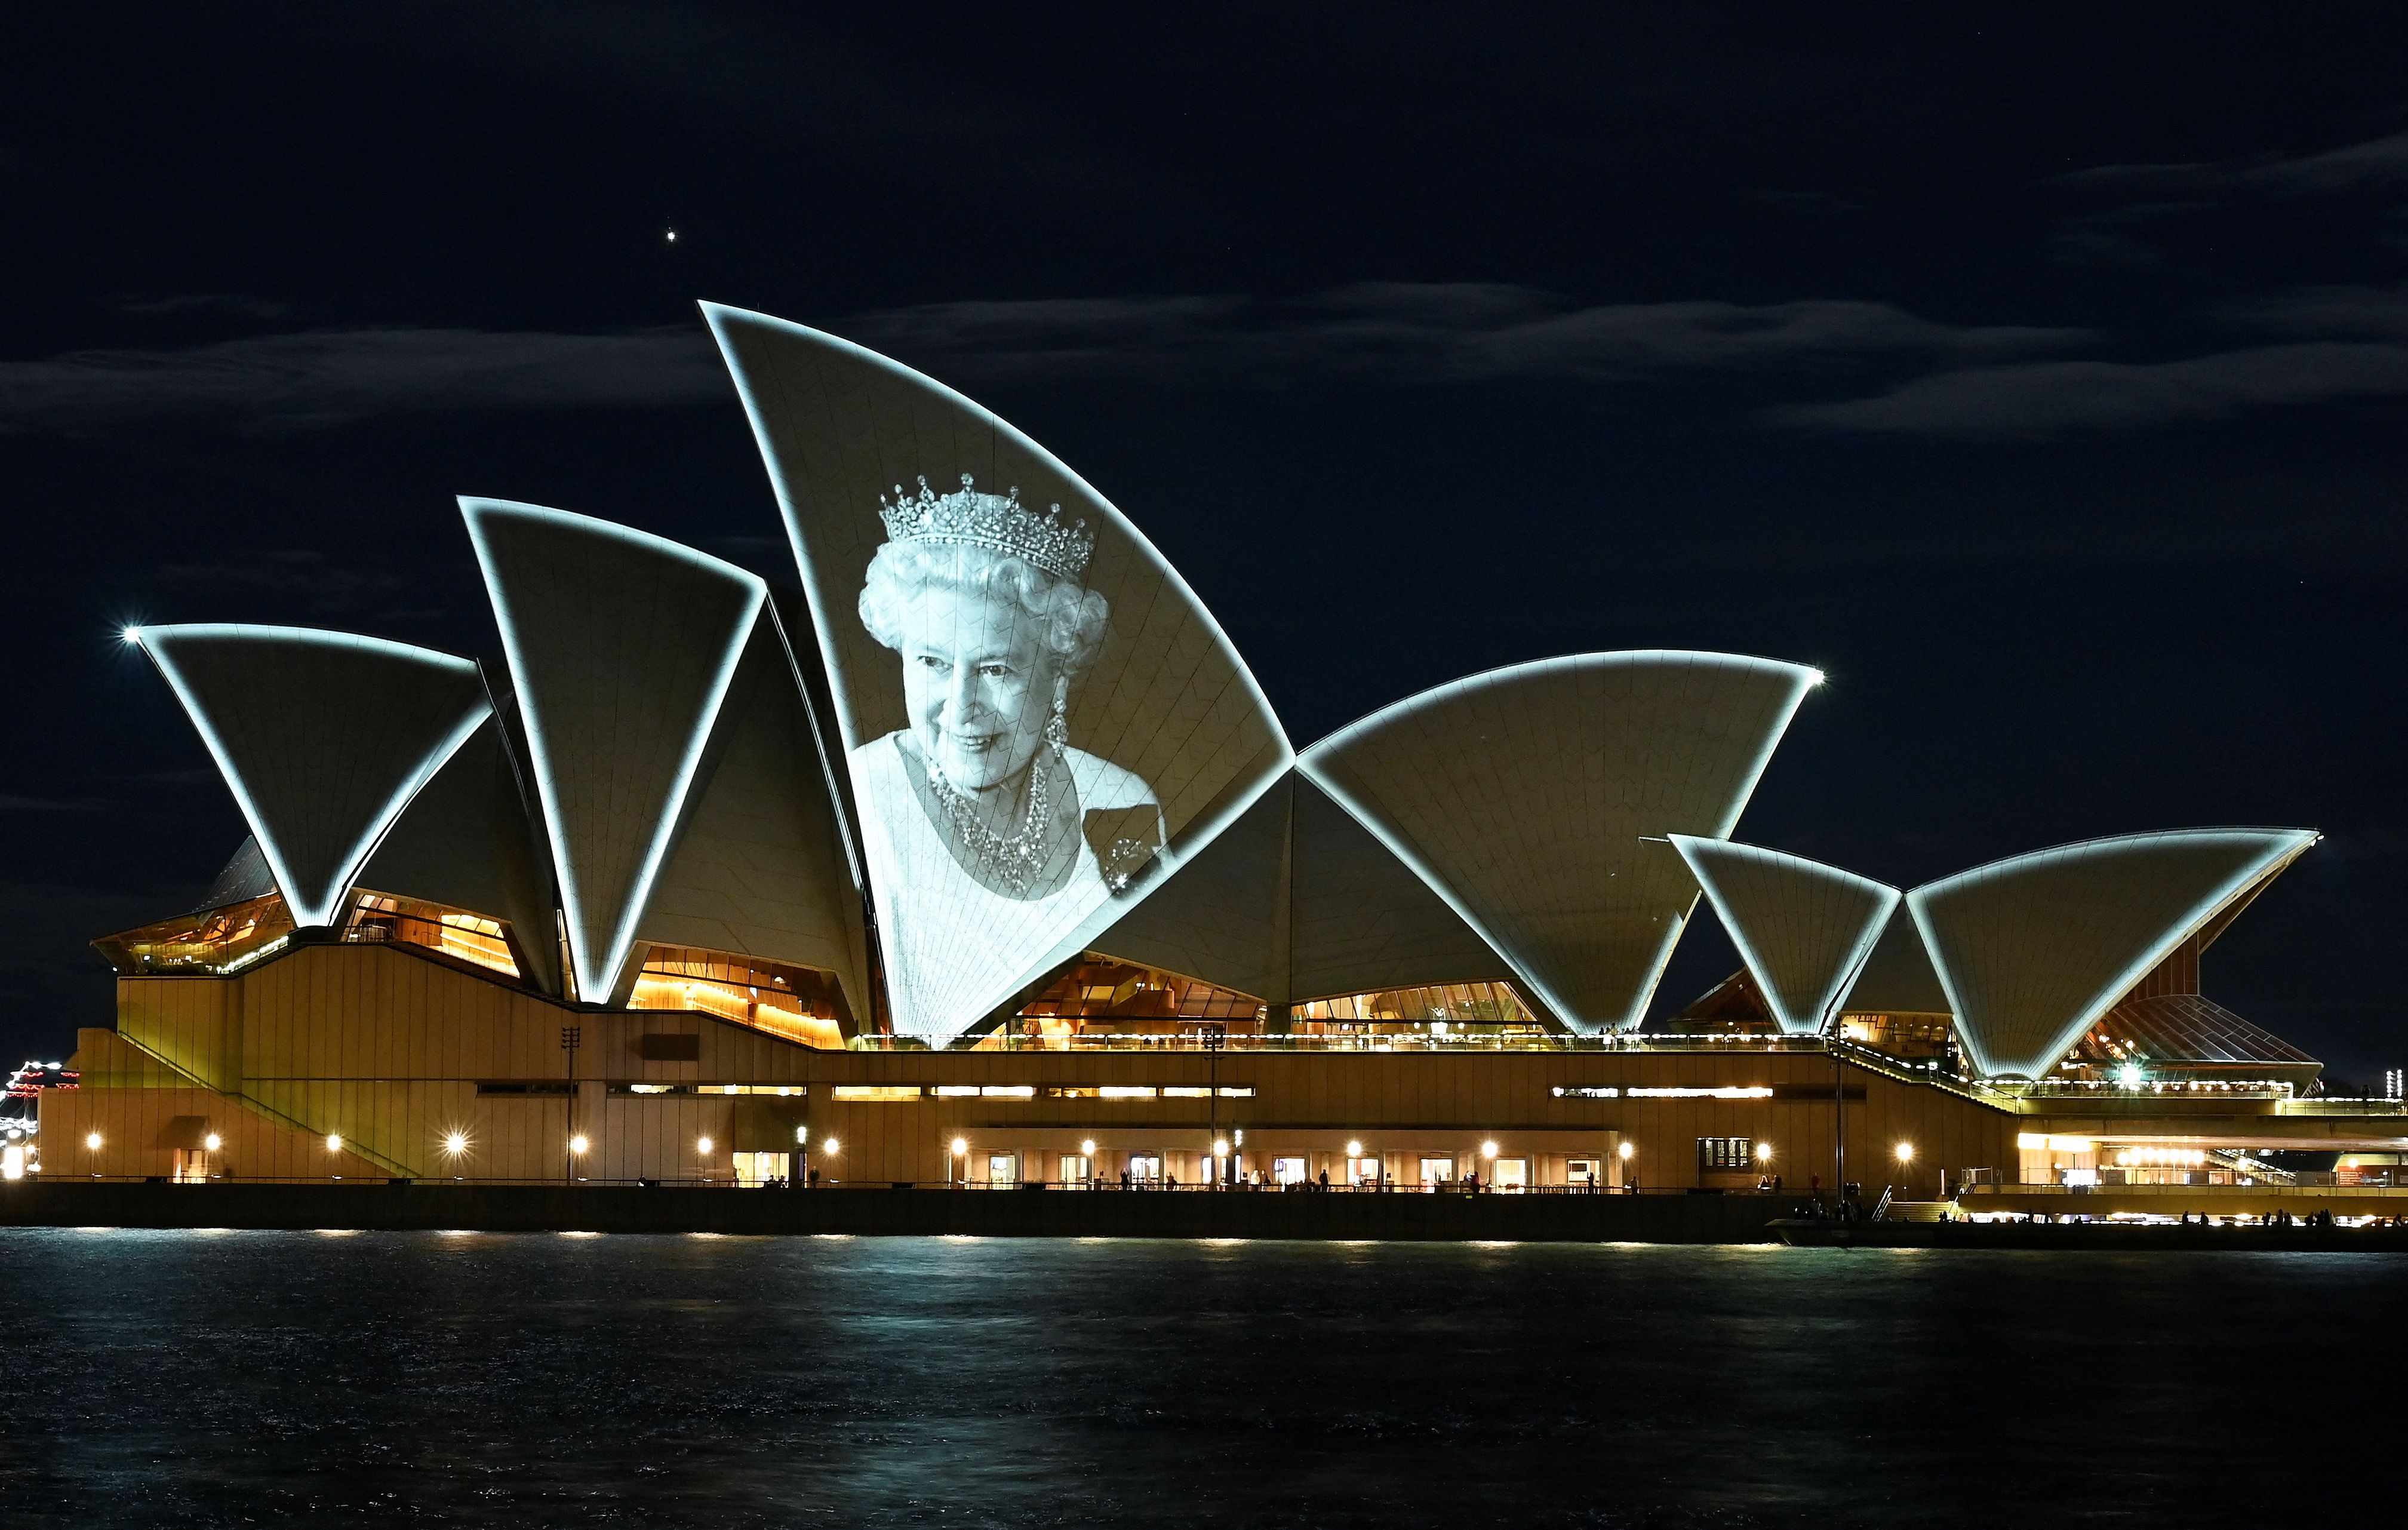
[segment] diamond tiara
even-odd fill
[[[892,541],[976,545],[1021,558],[1056,577],[1081,583],[1094,549],[1096,536],[1083,521],[1064,525],[1060,504],[1053,504],[1043,517],[1019,502],[1016,485],[1005,497],[976,491],[971,474],[963,473],[959,491],[938,496],[922,476],[916,496],[896,485],[891,498],[881,494],[881,517]]]

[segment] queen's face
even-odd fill
[[[1014,602],[936,586],[907,599],[901,612],[903,677],[908,714],[924,759],[961,790],[983,790],[1014,781],[1026,770],[1040,743],[1053,700],[1055,669],[1038,623]]]

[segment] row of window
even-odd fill
[[[1768,1086],[1665,1086],[1659,1087],[1555,1086],[1550,1092],[1556,1099],[1698,1099],[1829,1102],[1836,1092],[1832,1087],[1819,1084],[1787,1084]],[[1851,1102],[1864,1099],[1864,1090],[1860,1085],[1844,1089],[1844,1098]]]
[[[839,1085],[829,1088],[830,1099],[839,1102],[908,1102],[924,1099],[982,1098],[987,1099],[1091,1099],[1111,1101],[1139,1101],[1164,1098],[1211,1098],[1217,1091],[1210,1086],[1065,1085],[1061,1086],[1006,1085]],[[1220,1098],[1252,1098],[1255,1092],[1253,1086],[1218,1086],[1217,1093]]]
[[[953,1170],[960,1184],[1005,1187],[1041,1181],[1048,1166],[1054,1170],[1054,1183],[1071,1187],[1115,1179],[1144,1186],[1179,1184],[1178,1174],[1158,1149],[1125,1153],[1120,1175],[1098,1175],[1095,1159],[1087,1153],[996,1150],[983,1153],[983,1163],[964,1162]],[[1382,1156],[1360,1156],[1338,1161],[1330,1183],[1366,1189],[1417,1184],[1427,1189],[1462,1184],[1455,1157],[1424,1155],[1404,1161],[1406,1175],[1418,1170],[1417,1177],[1404,1179],[1390,1172]],[[1300,1155],[1253,1159],[1240,1154],[1235,1162],[1237,1181],[1288,1186],[1314,1182],[1309,1159]],[[1521,1157],[1484,1160],[1484,1182],[1494,1189],[1522,1190],[1531,1184],[1529,1161]],[[1570,1184],[1599,1184],[1600,1159],[1571,1160]],[[1229,1173],[1226,1167],[1196,1155],[1180,1155],[1196,1160],[1192,1170],[1198,1184]]]
[[[807,1095],[807,1085],[787,1085],[653,1083],[610,1082],[607,1087],[609,1095],[736,1095],[799,1098]],[[572,1092],[572,1086],[565,1080],[480,1081],[475,1088],[479,1096],[566,1096]]]
[[[995,1085],[825,1085],[828,1099],[838,1102],[915,1102],[924,1099],[1090,1099],[1119,1101],[1213,1097],[1213,1087],[1175,1085],[1147,1086],[1115,1085],[1078,1086]],[[808,1085],[776,1085],[610,1082],[606,1088],[611,1095],[663,1096],[717,1096],[738,1095],[798,1098],[809,1094]],[[480,1096],[566,1096],[573,1089],[566,1080],[481,1081],[475,1087]],[[1252,1098],[1255,1092],[1254,1086],[1218,1086],[1220,1098]]]
[[[830,1100],[848,1103],[902,1103],[931,1099],[1084,1099],[1124,1101],[1213,1097],[1213,1087],[1196,1085],[825,1085]],[[1555,1086],[1549,1092],[1556,1099],[1601,1099],[1830,1100],[1833,1090],[1819,1085],[1694,1086],[1662,1087]],[[810,1090],[802,1085],[712,1084],[611,1082],[609,1093],[653,1096],[697,1095],[755,1095],[804,1097]],[[566,1095],[572,1087],[565,1080],[545,1081],[485,1081],[476,1085],[479,1095]],[[1252,1098],[1256,1093],[1253,1085],[1218,1086],[1220,1098]],[[1847,1089],[1846,1099],[1863,1099],[1862,1088]]]

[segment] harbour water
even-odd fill
[[[0,1431],[0,1523],[10,1527],[231,1524],[1545,1526],[2301,1523],[2395,1498],[2408,1256],[2256,1252],[2143,1254],[1664,1247],[7,1229],[0,1232],[0,1315],[14,1360]]]

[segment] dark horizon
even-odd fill
[[[521,499],[625,521],[796,584],[760,460],[693,305],[722,300],[832,330],[929,372],[1027,431],[1119,505],[1186,576],[1249,660],[1298,747],[1404,695],[1489,667],[1589,649],[1695,646],[1824,669],[1736,834],[1908,887],[2003,856],[2099,834],[2221,823],[2314,827],[2327,835],[2213,950],[2207,993],[2367,1086],[2408,1059],[2379,971],[2408,912],[2408,816],[2398,801],[2408,346],[2408,20],[2265,17],[2037,19],[2008,9],[1830,24],[1736,10],[1658,19],[1568,11],[1504,36],[1464,16],[1224,16],[1215,24],[896,13],[834,19],[731,5],[195,13],[106,6],[16,22],[0,177],[20,214],[0,379],[0,440],[19,547],[20,726],[0,787],[0,1049],[57,1059],[111,1013],[109,971],[84,941],[189,907],[244,834],[236,810],[163,685],[115,636],[126,622],[230,620],[328,626],[497,657],[454,494]],[[1702,907],[1653,1007],[1668,1014],[1738,965]]]

